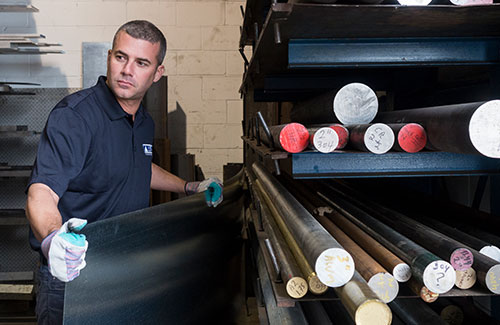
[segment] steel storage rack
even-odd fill
[[[24,190],[31,171],[40,134],[43,128],[43,123],[48,113],[44,108],[49,105],[44,99],[40,99],[43,93],[39,88],[16,88],[11,86],[31,87],[40,85],[36,83],[18,81],[8,81],[3,78],[0,84],[0,111],[2,115],[0,119],[0,250],[0,300],[3,307],[0,311],[0,322],[19,321],[31,322],[36,321],[34,313],[34,301],[36,289],[34,284],[35,272],[39,257],[37,253],[31,250],[28,243],[28,222],[26,218],[24,209],[25,197]],[[37,40],[46,36],[39,34],[9,34],[1,33],[0,38],[0,59],[16,55],[37,55],[53,53],[63,53],[63,51],[43,48],[61,45],[38,42]],[[39,10],[31,5],[1,4],[0,9],[1,17],[12,17],[2,23],[17,20],[10,14],[35,13]]]
[[[288,175],[294,179],[326,179],[339,178],[360,179],[402,184],[430,191],[439,191],[439,184],[457,185],[458,200],[468,201],[466,193],[473,193],[473,207],[478,208],[481,202],[494,215],[500,214],[500,206],[493,198],[500,188],[500,160],[478,155],[430,151],[415,153],[390,152],[382,155],[362,152],[347,151],[325,154],[308,150],[298,153],[289,153],[264,146],[258,138],[258,111],[262,114],[268,125],[275,125],[290,122],[289,112],[295,101],[306,99],[331,89],[337,89],[350,82],[362,82],[377,91],[383,110],[408,109],[498,99],[500,95],[500,5],[470,6],[432,5],[423,7],[394,5],[355,5],[282,1],[246,0],[240,43],[240,52],[245,62],[245,71],[240,89],[244,102],[243,134],[245,167],[251,171],[253,162],[261,162],[271,171]],[[294,304],[276,293],[283,289],[274,289],[274,297],[280,307]],[[272,261],[265,262],[266,254],[259,253],[256,260],[272,270]],[[450,296],[484,295],[484,292],[454,292]],[[249,219],[258,225],[259,213],[257,208]],[[251,57],[246,58],[244,50],[249,45],[252,49]],[[296,311],[280,312],[274,308],[273,315],[292,314]],[[272,295],[273,291],[263,285],[264,296]],[[258,243],[263,241],[257,230]],[[272,280],[270,286],[276,287]]]

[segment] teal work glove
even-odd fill
[[[74,233],[80,231],[87,224],[87,220],[75,218],[72,218],[62,225],[60,229],[54,231],[50,234],[42,241],[41,246],[42,252],[47,260],[50,273],[60,281],[67,282],[71,281],[80,275],[80,270],[86,266],[85,257],[88,246],[85,235]]]
[[[187,182],[185,185],[185,191],[186,195],[191,195],[196,193],[205,192],[205,199],[207,206],[211,207],[215,207],[223,201],[223,186],[221,181],[216,177],[212,177],[201,182]]]

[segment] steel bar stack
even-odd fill
[[[322,282],[333,288],[351,317],[358,324],[374,324],[374,319],[376,324],[390,324],[392,318],[390,310],[370,287],[362,276],[355,270],[351,255],[346,252],[337,242],[277,180],[273,177],[259,164],[254,163],[253,168],[257,179],[252,181],[257,188],[258,195],[262,197],[269,196],[265,200],[268,206],[274,206],[276,211],[273,215],[277,214],[282,217],[282,221],[278,221],[280,232],[285,232],[284,238],[292,237],[300,247],[310,264],[315,265],[316,273],[324,276],[317,276]],[[347,271],[351,273],[349,277],[344,277]],[[347,280],[332,282],[337,278]],[[322,255],[325,261],[321,261]]]

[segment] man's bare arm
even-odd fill
[[[52,232],[58,229],[62,226],[62,218],[57,206],[58,206],[59,197],[51,188],[44,184],[40,183],[34,183],[29,187],[26,208],[26,214],[33,232],[35,236],[40,242]]]
[[[179,193],[184,193],[184,188],[186,181],[170,173],[157,165],[153,163],[152,165],[152,169],[151,188],[155,190],[167,191]]]

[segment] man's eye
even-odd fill
[[[123,60],[124,58],[125,57],[121,55],[117,55],[115,56],[117,60]]]
[[[138,61],[138,65],[142,67],[148,66],[147,65],[147,63],[146,62]]]

